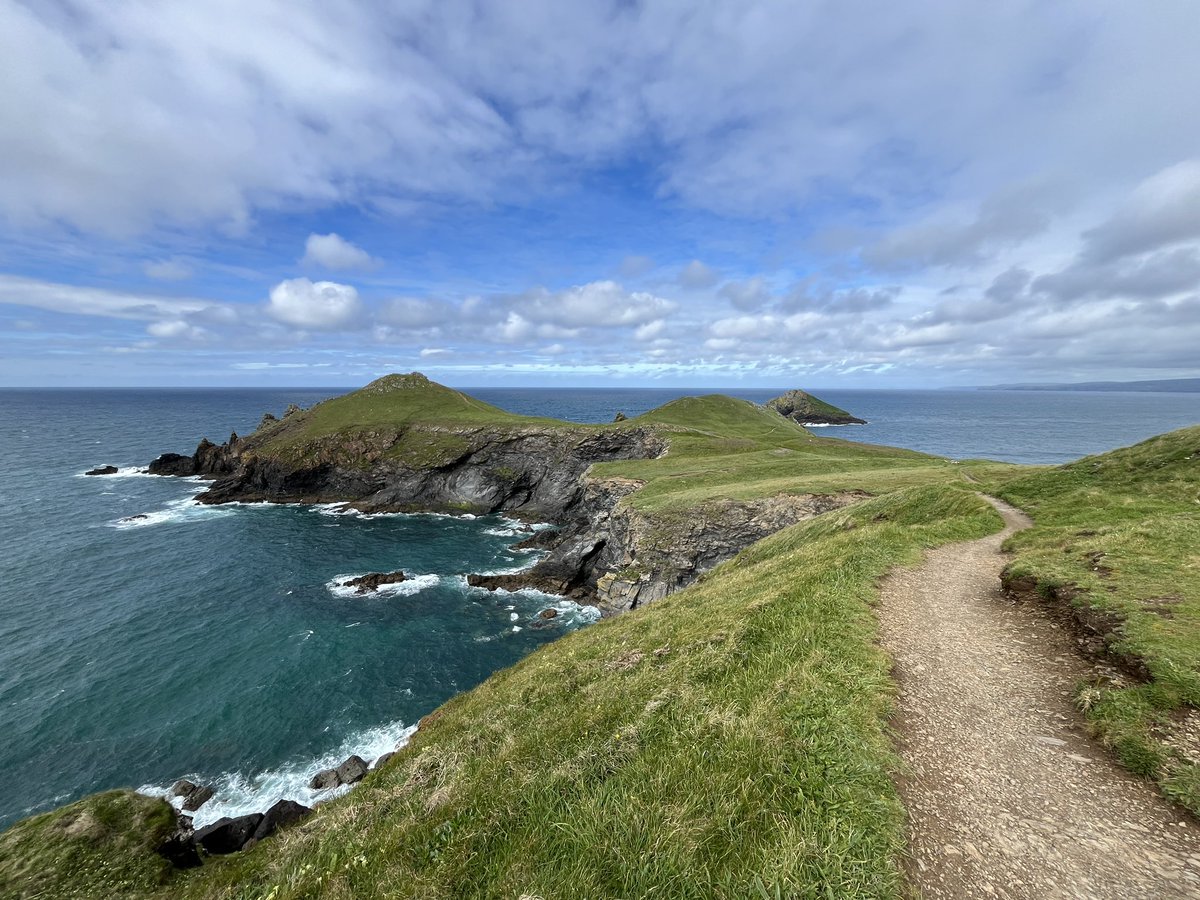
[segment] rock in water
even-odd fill
[[[367,762],[357,755],[352,755],[336,769],[340,784],[351,784],[361,780],[367,773],[369,769]]]
[[[389,573],[373,573],[350,579],[344,583],[343,587],[355,587],[357,594],[364,594],[378,590],[381,586],[400,583],[408,579],[406,575],[402,570]]]
[[[558,616],[558,611],[553,608],[549,608],[542,610],[539,614],[540,619],[552,619]]]
[[[118,467],[111,465],[104,465],[92,469],[86,472],[85,475],[92,476],[112,475],[118,473]]]
[[[858,418],[843,410],[825,402],[802,390],[790,390],[784,394],[767,402],[766,407],[802,425],[825,425],[868,424],[865,420]]]
[[[204,848],[208,853],[216,855],[232,853],[241,850],[252,837],[265,816],[261,812],[235,818],[223,818],[212,824],[195,832],[194,840],[197,845]]]
[[[164,453],[150,463],[148,472],[153,475],[191,476],[196,474],[196,464],[193,456],[186,456],[175,453]]]
[[[309,788],[313,790],[325,790],[343,785],[355,783],[363,778],[369,769],[368,765],[360,756],[353,755],[336,768],[323,770],[314,775],[309,784]]]
[[[312,813],[312,809],[294,801],[283,799],[273,805],[265,814],[254,832],[251,841],[258,842],[273,833],[279,828],[289,826],[300,821]]]
[[[182,807],[184,811],[193,812],[197,810],[214,795],[214,789],[210,786],[200,786],[186,779],[181,779],[174,783],[168,793],[171,796],[184,798]]]

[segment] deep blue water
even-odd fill
[[[428,516],[340,517],[312,507],[201,507],[189,502],[199,483],[140,475],[81,477],[94,464],[140,467],[162,451],[190,452],[202,435],[216,440],[253,430],[262,413],[342,393],[336,390],[0,391],[0,772],[0,828],[25,815],[113,786],[162,786],[185,774],[216,782],[221,790],[196,821],[267,804],[282,795],[311,800],[302,785],[316,768],[355,752],[371,757],[390,749],[424,713],[554,637],[589,620],[591,614],[566,604],[552,629],[533,629],[530,622],[553,598],[535,594],[493,595],[464,588],[459,573],[517,567],[530,559],[508,548],[522,536],[501,518],[470,520]],[[1200,395],[991,392],[897,392],[825,391],[821,396],[871,421],[871,425],[828,429],[826,434],[965,458],[986,457],[1033,463],[1066,461],[1200,421]],[[512,411],[596,422],[641,412],[689,391],[478,389],[471,393]],[[338,575],[398,569],[424,577],[384,597],[346,597],[331,589]],[[754,401],[768,400],[776,391],[727,391]]]

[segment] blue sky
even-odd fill
[[[1091,0],[994,4],[841,2],[465,3],[167,2],[0,2],[0,49],[6,61],[0,112],[0,385],[356,385],[389,371],[420,370],[448,384],[892,387],[1194,376],[1200,362],[1200,115],[1200,56],[1193,47],[1200,16],[1190,0],[1139,5]]]

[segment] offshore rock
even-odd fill
[[[356,589],[356,594],[366,594],[377,590],[384,585],[401,583],[407,580],[406,574],[402,570],[389,573],[372,573],[347,580],[342,586],[347,588],[352,587]]]
[[[112,465],[106,465],[102,466],[99,466],[86,472],[85,475],[90,476],[98,476],[115,474],[119,471],[117,467]]]

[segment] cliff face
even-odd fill
[[[338,436],[314,442],[292,457],[264,452],[253,438],[242,440],[235,435],[220,447],[204,440],[191,457],[167,454],[151,463],[151,473],[214,477],[214,484],[197,500],[212,504],[231,502],[346,502],[363,511],[438,511],[516,514],[528,519],[571,520],[584,492],[583,475],[591,464],[600,461],[654,458],[666,450],[666,440],[650,429],[634,427],[616,430],[586,432],[575,429],[413,426],[409,429],[368,431],[348,439]],[[426,466],[392,458],[394,449],[400,442],[437,444],[442,458]]]
[[[867,496],[859,491],[825,495],[786,495],[747,501],[720,500],[667,517],[645,514],[620,500],[640,488],[641,483],[627,479],[587,479],[577,521],[561,533],[545,557],[529,570],[509,575],[470,577],[472,585],[513,590],[528,587],[558,593],[598,606],[606,617],[664,598],[766,536],[805,519],[853,503]]]
[[[540,532],[526,544],[548,551],[536,566],[525,572],[498,576],[469,576],[472,584],[492,588],[537,588],[596,605],[608,616],[663,598],[765,536],[814,515],[855,502],[866,495],[856,492],[801,495],[784,494],[753,500],[715,500],[645,513],[627,499],[644,484],[634,478],[589,476],[592,464],[620,460],[654,460],[666,454],[674,435],[699,436],[729,465],[728,454],[754,453],[765,447],[747,435],[779,435],[773,416],[752,405],[715,396],[676,402],[643,419],[597,427],[516,416],[414,374],[384,376],[363,389],[305,410],[291,409],[280,419],[268,415],[253,434],[217,445],[204,439],[192,455],[164,454],[150,465],[154,474],[206,477],[214,484],[197,499],[203,503],[252,502],[346,503],[362,511],[502,513],[557,524],[557,530]]]

